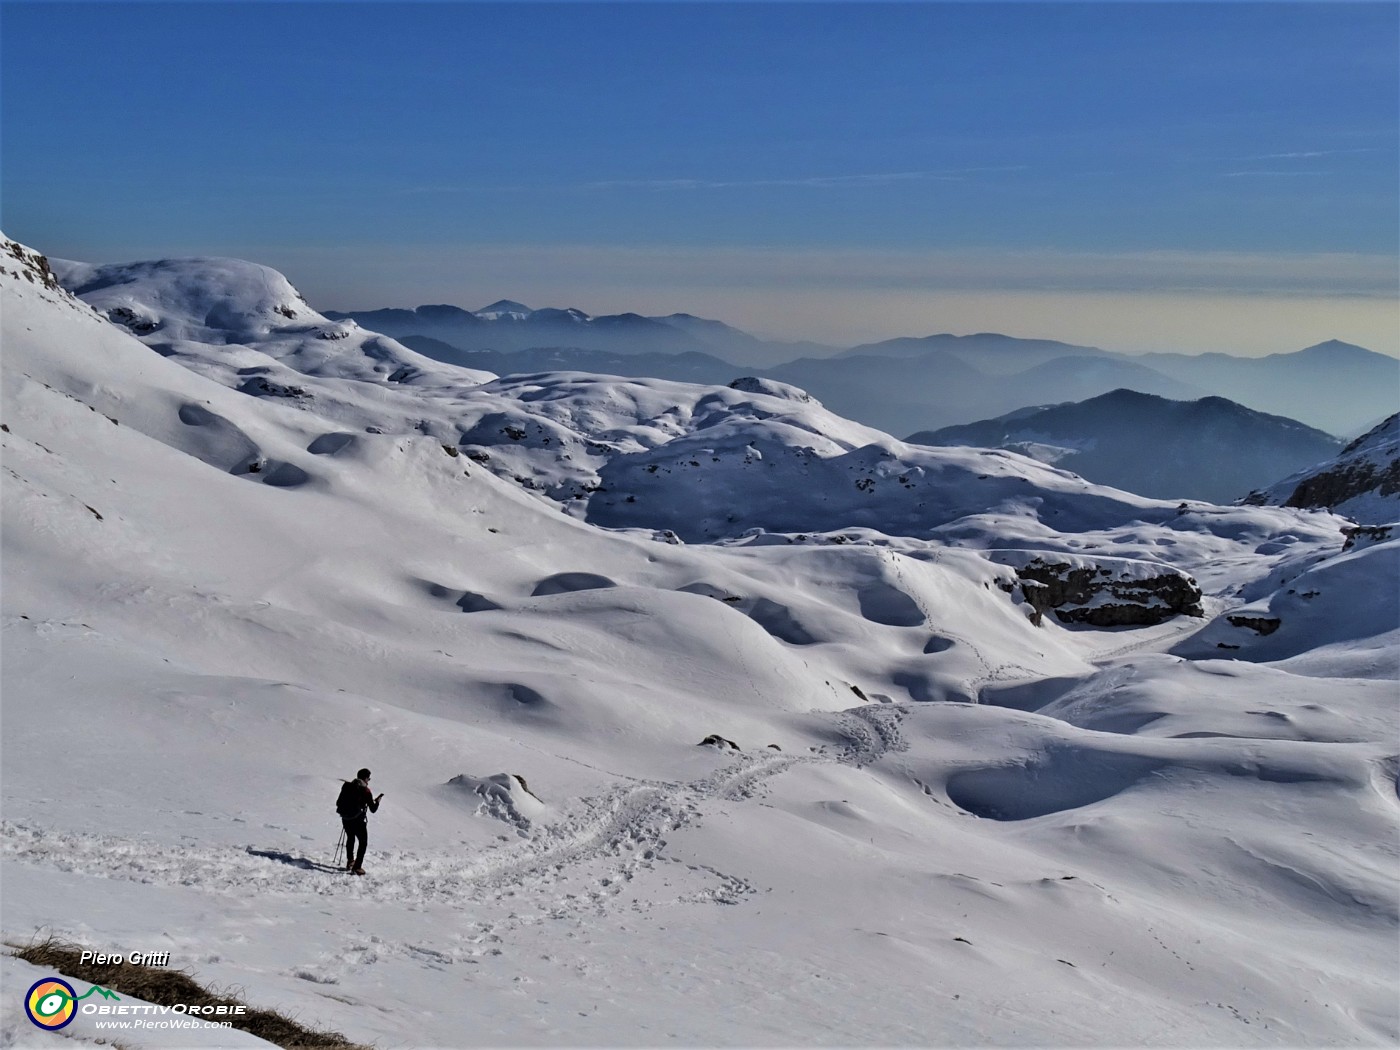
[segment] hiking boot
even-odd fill
[[[356,867],[352,869],[354,874],[358,876],[362,876],[366,874],[365,873],[364,868]]]

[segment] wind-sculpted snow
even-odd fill
[[[44,930],[98,947],[164,951],[199,977],[374,1045],[1392,1045],[1400,1036],[1394,998],[1397,871],[1396,541],[1318,510],[1161,503],[1102,488],[1016,455],[913,449],[768,380],[713,387],[568,373],[492,379],[419,358],[369,331],[323,325],[276,274],[242,263],[58,269],[80,299],[45,279],[39,255],[18,248],[0,272],[3,482],[3,931],[12,943]],[[1156,581],[1195,581],[1201,609],[1126,629],[1040,616],[1021,570],[1060,566],[1069,608],[1096,609]],[[386,798],[371,819],[365,878],[334,871],[339,782],[364,764]]]
[[[1400,540],[1396,538],[1335,555],[1283,580],[1268,596],[1229,610],[1175,650],[1187,656],[1206,657],[1229,655],[1235,659],[1284,663],[1310,674],[1309,667],[1323,668],[1326,675],[1394,680],[1400,677],[1400,587],[1387,585],[1400,583]],[[1363,610],[1357,610],[1357,601],[1366,603]]]
[[[239,259],[177,259],[99,266],[54,260],[55,273],[64,286],[104,317],[166,355],[198,362],[204,347],[224,347],[223,359],[244,364],[238,376],[276,380],[286,372],[273,367],[276,361],[307,375],[380,381],[396,374],[400,381],[421,374],[438,372],[443,366],[383,336],[361,330],[353,321],[332,321],[310,307],[288,280],[275,270]],[[448,367],[459,383],[490,378],[489,374]]]

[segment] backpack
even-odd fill
[[[356,818],[362,815],[365,808],[364,801],[358,787],[358,781],[344,781],[336,802],[336,812],[343,818]]]

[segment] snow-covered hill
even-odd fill
[[[1393,612],[1382,602],[1397,540],[1344,551],[1343,520],[1319,510],[1164,504],[1097,486],[1013,454],[911,448],[767,379],[714,387],[553,373],[501,380],[424,359],[384,336],[326,321],[263,267],[211,260],[97,269],[55,266],[79,298],[50,281],[40,257],[12,244],[0,262],[3,479],[3,937],[14,942],[43,929],[97,946],[163,951],[204,980],[377,1045],[1375,1045],[1400,1039],[1395,1000],[1397,773]],[[337,781],[366,764],[383,792],[363,880],[332,869]],[[1257,611],[1303,582],[1314,621],[1283,619],[1277,651],[1218,648],[1221,618]],[[9,1043],[53,1042],[25,1021],[7,990],[0,1029]],[[98,1038],[83,1016],[67,1032]]]

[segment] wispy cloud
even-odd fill
[[[1245,159],[1252,160],[1299,159],[1310,159],[1335,156],[1362,154],[1381,152],[1378,148],[1351,148],[1347,149],[1318,150],[1276,153],[1253,156]]]
[[[611,179],[564,185],[528,184],[443,183],[410,185],[397,188],[394,192],[402,196],[553,191],[587,191],[625,189],[661,191],[693,191],[735,189],[796,187],[811,188],[858,188],[917,182],[960,182],[984,174],[1025,171],[1026,166],[977,167],[939,170],[804,176],[756,179],[710,179],[688,178],[652,179]]]
[[[626,188],[630,189],[671,190],[683,191],[743,188],[777,188],[781,187],[840,188],[884,185],[923,181],[962,181],[979,174],[1026,170],[1024,166],[1003,166],[927,171],[849,174],[757,179],[626,179],[599,181],[584,184],[583,188],[597,190]]]
[[[1331,175],[1336,173],[1329,171],[1307,170],[1295,170],[1291,171],[1279,170],[1244,170],[1224,173],[1222,177],[1232,178],[1247,177],[1299,177]]]

